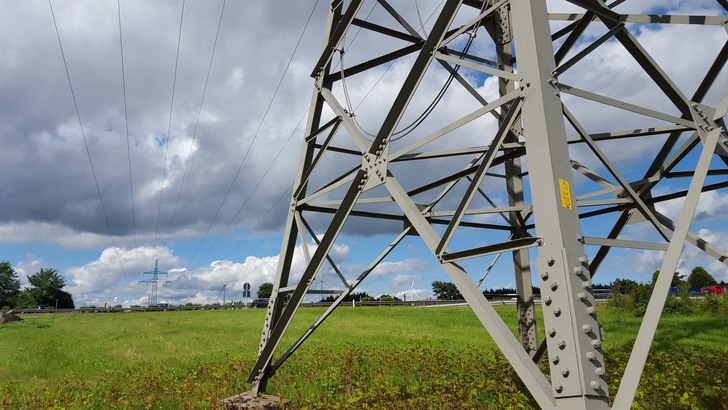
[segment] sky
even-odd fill
[[[310,73],[320,51],[328,4],[324,1],[269,2],[227,1],[217,0],[102,1],[82,0],[55,1],[35,0],[21,1],[0,0],[0,161],[0,260],[10,260],[25,287],[28,276],[43,268],[56,268],[64,277],[77,306],[111,304],[146,305],[150,278],[156,261],[167,285],[158,289],[158,301],[176,304],[218,302],[224,286],[227,300],[242,300],[243,283],[250,283],[254,294],[260,284],[274,279],[290,195],[303,137],[303,120],[308,108],[313,85]],[[724,28],[658,28],[646,25],[636,36],[679,84],[693,82],[695,67],[703,57],[714,55],[727,39]],[[413,240],[379,267],[359,289],[376,296],[384,294],[422,298],[432,297],[431,281],[448,279],[424,246]],[[614,79],[635,69],[623,49],[607,43],[600,58],[589,59],[575,71],[576,81],[587,81],[593,91],[630,95],[632,101],[651,104],[654,93]],[[331,255],[352,276],[389,240],[385,232],[365,228],[344,233]],[[693,231],[718,245],[727,241],[728,196],[720,191],[702,195]],[[645,282],[661,264],[660,251],[634,251],[617,254],[605,264],[596,283],[626,276]],[[632,1],[620,6],[620,12],[675,11],[681,14],[719,15],[715,1]],[[728,268],[688,247],[679,268],[683,273],[700,264],[720,280],[728,280]],[[393,93],[387,78],[407,74],[396,62],[377,87],[352,93],[371,92],[371,102],[384,101]],[[644,147],[606,146],[626,169],[640,161]],[[508,275],[495,275],[486,288],[511,287]],[[661,204],[659,210],[673,217],[680,211],[680,201]],[[456,95],[447,97],[447,108],[454,113],[464,109]],[[426,17],[441,3],[420,1],[417,6]],[[421,87],[439,89],[440,76],[429,76]],[[607,113],[589,121],[594,128],[613,120]],[[574,10],[560,1],[549,2],[552,12]],[[627,236],[640,239],[640,228],[629,227]],[[304,263],[300,252],[293,262],[297,268]],[[707,101],[717,101],[720,92],[712,92]],[[375,2],[366,1],[364,9],[371,9]],[[483,88],[495,86],[485,78]],[[690,45],[676,50],[675,44]]]

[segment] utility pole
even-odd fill
[[[716,166],[728,164],[728,142],[723,118],[728,110],[728,96],[716,80],[728,60],[728,46],[714,47],[709,60],[690,59],[679,64],[693,64],[696,88],[688,95],[637,40],[641,24],[710,28],[725,37],[726,9],[721,1],[713,15],[687,16],[618,14],[620,0],[607,5],[603,0],[445,0],[435,11],[432,21],[425,22],[408,7],[396,6],[384,0],[376,2],[384,11],[369,18],[361,0],[331,1],[321,54],[311,74],[314,88],[271,300],[263,329],[259,353],[248,380],[252,385],[249,399],[265,392],[270,378],[316,329],[396,247],[411,243],[424,245],[458,289],[537,402],[543,409],[608,410],[609,391],[617,392],[614,409],[630,409],[683,246],[689,242],[720,262],[728,265],[728,255],[689,229],[701,193],[728,187],[727,170]],[[664,262],[619,389],[608,385],[601,344],[605,333],[598,321],[591,281],[613,249],[665,251]],[[519,337],[515,339],[511,330],[486,299],[468,268],[488,265],[504,253],[511,253],[511,272],[516,282]],[[607,44],[632,60],[634,76],[610,80],[650,88],[664,106],[661,110],[620,99],[619,89],[603,91],[603,84],[575,68],[591,60],[612,60],[613,54],[602,55]],[[354,280],[345,277],[329,253],[346,232],[357,232],[363,227],[385,227],[393,236]],[[289,347],[280,344],[305,295],[325,292],[338,295],[329,308]],[[655,149],[642,151],[639,163],[627,167],[615,145],[638,147],[647,138]],[[532,277],[540,289],[545,339],[537,339]],[[336,273],[340,282],[326,290],[310,288],[324,266]],[[656,204],[680,198],[685,202],[676,221],[657,211]],[[388,91],[367,105],[371,78],[386,79]],[[624,234],[628,225],[636,225],[658,239],[638,242]],[[303,250],[307,266],[294,281],[291,269],[297,247]],[[438,93],[421,86],[425,78],[445,78]],[[403,74],[395,80],[385,76],[394,64]],[[538,367],[546,352],[549,362],[547,375]],[[677,186],[670,185],[673,177],[690,181]],[[711,91],[720,96],[717,101],[707,99]]]

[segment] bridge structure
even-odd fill
[[[539,405],[545,409],[630,409],[683,248],[699,249],[725,265],[726,253],[695,232],[695,213],[701,195],[728,188],[728,141],[723,118],[728,110],[724,67],[728,57],[726,1],[710,2],[705,15],[629,14],[632,1],[576,0],[444,0],[431,17],[413,12],[413,2],[334,0],[331,4],[321,54],[311,73],[314,88],[272,295],[265,320],[258,357],[249,377],[253,394],[265,393],[269,380],[334,310],[385,260],[408,242],[423,245],[458,289]],[[619,386],[607,381],[602,341],[605,331],[599,323],[591,281],[609,259],[627,252],[659,251],[663,262],[646,313]],[[508,264],[517,291],[518,333],[516,338],[477,286],[483,269],[503,254],[498,264]],[[392,235],[354,278],[340,269],[331,253],[343,233],[367,230]],[[281,342],[306,295],[315,293],[336,294],[337,300],[289,346]],[[648,30],[657,38],[672,30],[697,30],[706,44],[672,44],[668,61],[638,40]],[[538,333],[532,284],[540,288],[543,330]],[[618,55],[628,62],[596,76],[586,68],[614,62]],[[339,278],[336,285],[324,290],[311,287],[323,273]],[[298,270],[293,258],[299,251],[306,263]],[[665,204],[680,204],[677,214],[668,214]],[[678,69],[687,65],[690,75],[677,77]],[[548,360],[549,372],[539,370],[540,360]],[[387,93],[372,93],[374,85],[386,88]]]

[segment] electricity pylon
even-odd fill
[[[691,243],[724,264],[728,257],[690,230],[700,193],[726,188],[728,146],[723,119],[728,109],[728,99],[718,79],[728,58],[724,27],[727,2],[719,0],[710,16],[633,15],[620,13],[620,6],[631,1],[575,0],[548,2],[564,11],[548,10],[546,0],[446,0],[429,21],[409,6],[399,9],[387,1],[331,1],[323,49],[312,73],[315,87],[271,300],[264,325],[259,354],[249,379],[253,393],[265,392],[268,380],[308,337],[397,246],[414,241],[423,243],[459,290],[542,409],[607,409],[609,393],[602,349],[603,331],[598,322],[591,280],[610,253],[630,249],[665,252],[660,272],[613,407],[630,408],[683,246]],[[688,81],[677,82],[641,43],[636,33],[643,29],[670,30],[678,23],[682,30],[698,28],[722,35],[723,44],[708,44],[710,60],[685,59],[679,62],[695,67]],[[502,253],[509,253],[518,294],[519,335],[517,339],[484,297],[469,271],[477,272]],[[390,232],[392,239],[355,278],[345,276],[330,255],[342,232]],[[341,285],[326,292],[339,295],[335,302],[293,344],[279,351],[283,335],[318,274],[338,277]],[[594,72],[581,69],[596,61],[611,61],[616,54],[629,56],[631,70],[613,72],[614,78],[594,78]],[[537,340],[532,275],[540,288],[545,340]],[[668,216],[657,206],[674,199],[683,200],[678,218]],[[294,252],[301,252],[306,262],[304,270],[294,271]],[[542,374],[537,364],[548,351],[549,375]],[[641,227],[641,238],[635,238],[628,227]],[[629,154],[639,155],[639,161],[628,161]],[[602,92],[605,82],[615,87]],[[438,80],[442,87],[428,88]]]
[[[151,279],[143,280],[139,282],[144,283],[150,283],[150,292],[148,298],[148,307],[157,306],[157,301],[158,285],[160,281],[159,275],[168,275],[168,272],[160,272],[158,269],[158,260],[155,260],[155,267],[153,271],[144,272],[143,275],[151,275]],[[164,286],[170,282],[167,281],[162,281],[162,286]]]

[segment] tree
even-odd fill
[[[674,272],[670,287],[679,287],[681,283],[685,283],[683,279],[678,272]],[[654,285],[661,270],[657,270],[653,272],[651,284],[654,288]]]
[[[71,294],[62,290],[66,283],[64,278],[59,274],[57,269],[40,269],[40,271],[27,277],[32,287],[26,288],[18,295],[16,306],[22,308],[31,308],[35,306],[66,308],[74,308],[75,306]]]
[[[272,294],[273,288],[273,284],[269,282],[265,282],[260,285],[258,289],[257,294],[258,298],[270,298]]]
[[[687,280],[689,287],[693,288],[696,287],[702,287],[715,285],[718,283],[711,274],[707,272],[704,268],[700,266],[695,266],[692,270]]]
[[[434,281],[432,285],[433,292],[438,300],[459,300],[464,298],[454,283],[450,282]]]
[[[9,262],[10,261],[2,261],[0,264],[0,308],[7,306],[14,307],[16,303],[16,299],[20,291],[20,284],[15,271]]]
[[[617,294],[626,295],[631,294],[637,289],[638,285],[636,281],[629,279],[616,279],[611,285],[611,289],[613,294]]]

